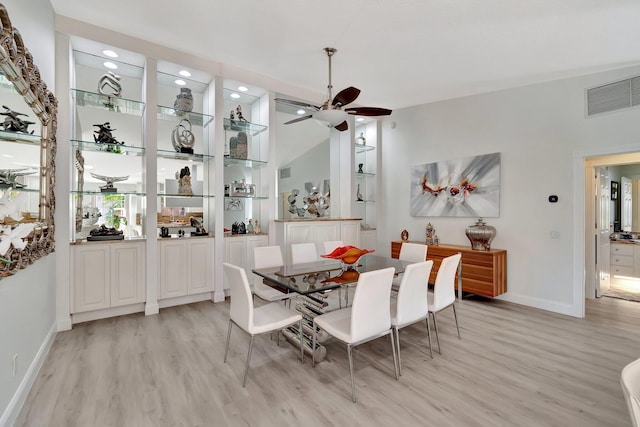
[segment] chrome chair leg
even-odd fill
[[[457,332],[458,334],[458,338],[461,339],[458,322],[456,308],[454,303],[452,306],[453,307],[454,315],[456,323]]]
[[[280,340],[281,330],[277,330],[276,332],[275,330],[276,336],[277,347],[278,346],[280,346]]]
[[[354,381],[353,364],[353,360],[352,349],[351,344],[347,346],[350,371],[350,375],[352,392],[352,400],[355,404],[356,402],[355,389]],[[395,354],[395,349],[394,351],[394,356]]]
[[[393,331],[395,331],[395,337],[397,349],[397,358],[398,362],[397,371],[400,376],[402,375],[401,360],[400,350],[400,346],[399,329],[395,326],[392,331],[392,337],[394,336]]]
[[[224,363],[226,363],[229,346],[230,339],[232,327],[232,322],[230,319],[229,323],[227,341],[226,339],[225,354],[224,359]]]
[[[393,329],[390,330],[390,335],[392,350],[394,367],[395,380],[399,380],[398,371],[398,358],[396,355],[396,348],[393,337]],[[399,341],[398,344],[399,346]]]
[[[315,322],[313,322],[313,330],[312,349],[312,367],[315,367],[315,353],[316,349],[317,333],[317,328]]]
[[[252,349],[254,341],[254,335],[251,335],[249,348],[248,353],[245,370],[243,382],[243,388],[244,388],[246,384],[246,380],[249,367],[250,360],[252,352]]]
[[[427,329],[428,333],[428,338],[430,354],[430,355],[433,360],[432,344],[431,339],[430,328],[429,315],[428,313],[426,320]]]
[[[304,353],[303,334],[303,323],[302,318],[299,323],[299,328],[300,338],[299,336],[300,341],[301,361],[301,363],[304,363]]]
[[[441,350],[439,342],[439,338],[437,324],[436,317],[435,313],[432,313],[434,322],[434,327],[436,335],[436,338],[438,346],[438,352],[441,356]]]

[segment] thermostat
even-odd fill
[[[558,201],[558,196],[556,195],[550,195],[548,199],[550,203],[557,203]]]

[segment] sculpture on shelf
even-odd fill
[[[409,235],[408,231],[405,228],[401,233],[401,240],[404,241],[408,241]]]
[[[248,219],[248,222],[246,228],[247,234],[253,234],[254,232],[254,227],[252,221],[252,219]]]
[[[15,189],[20,188],[24,188],[27,186],[24,184],[17,182],[17,178],[21,176],[29,175],[35,173],[31,168],[18,168],[14,169],[0,169],[0,189],[13,188]]]
[[[187,165],[175,174],[178,183],[178,194],[187,195],[193,195],[193,192],[191,184],[191,175],[189,167]]]
[[[2,125],[5,131],[18,132],[29,134],[33,134],[34,131],[29,132],[28,126],[36,123],[22,119],[18,116],[28,116],[25,114],[14,111],[7,106],[3,105],[6,111],[0,113],[0,115],[6,116],[4,121]]]
[[[112,228],[114,227],[108,228],[103,224],[98,228],[91,230],[89,235],[87,238],[88,241],[111,240],[120,240],[124,239],[124,235],[123,231]]]
[[[303,198],[303,203],[302,207],[297,207],[297,197],[299,194],[299,190],[294,189],[289,196],[288,199],[290,205],[288,211],[293,214],[296,214],[300,217],[304,217],[307,212],[316,217],[323,217],[326,213],[330,206],[330,196],[329,192],[323,196],[318,190],[316,186],[310,187],[308,196]]]
[[[111,129],[110,122],[106,122],[102,124],[94,124],[93,126],[99,128],[96,130],[94,130],[94,142],[98,143],[113,144],[120,144],[124,145],[124,141],[120,142],[113,136],[112,132],[117,129]]]
[[[92,206],[83,206],[83,213],[82,226],[92,226],[96,224],[102,215],[98,207]]]
[[[117,192],[117,188],[115,188],[113,184],[116,182],[121,182],[127,180],[130,176],[115,177],[105,176],[97,174],[90,172],[91,176],[97,179],[105,182],[106,184],[100,187],[101,192],[108,192],[113,193]]]
[[[175,128],[171,131],[171,138],[172,144],[176,152],[192,154],[194,153],[193,147],[195,142],[195,137],[192,131],[192,125],[190,120],[186,119],[182,119]]]
[[[359,137],[356,138],[356,144],[361,145],[366,145],[366,139],[363,132],[361,132]]]
[[[261,234],[261,229],[259,223],[259,222],[256,218],[254,226],[254,234]]]
[[[121,96],[122,87],[120,83],[121,77],[110,71],[109,71],[101,77],[99,81],[98,86],[99,93],[109,96],[117,97]],[[110,88],[110,91],[106,90]]]
[[[232,110],[230,112],[230,120],[233,120],[231,121],[235,120],[235,112],[236,111]]]
[[[191,233],[192,236],[206,236],[209,234],[207,233],[202,220],[192,216],[191,218],[190,216],[190,223],[191,227],[195,227],[196,231]]]
[[[363,174],[364,174],[363,168],[364,164],[363,163],[359,163],[358,166],[358,172],[356,173]]]
[[[364,201],[363,196],[360,191],[360,184],[358,184],[357,187],[356,197],[356,201],[362,202]]]
[[[174,109],[178,111],[175,112],[179,115],[182,115],[187,112],[191,112],[193,109],[193,96],[191,92],[191,89],[187,88],[181,88],[180,93],[176,96],[176,100],[174,102]]]
[[[426,227],[426,239],[425,243],[428,245],[436,245],[439,243],[439,239],[435,232],[435,228],[429,223]]]
[[[238,105],[236,108],[236,119],[239,121],[243,122],[247,122],[246,118],[243,115],[241,105]]]

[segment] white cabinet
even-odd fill
[[[244,268],[248,278],[252,278],[251,270],[254,268],[254,248],[268,245],[268,235],[239,235],[231,237],[225,238],[225,262]],[[228,291],[229,287],[225,280],[224,289]]]
[[[614,284],[618,283],[626,277],[640,277],[640,245],[628,243],[612,243],[610,253],[610,265],[611,279]]]
[[[322,248],[321,244],[326,241],[342,240],[345,245],[360,246],[360,222],[356,219],[325,219],[323,220],[294,220],[290,221],[282,220],[276,220],[275,224],[276,228],[276,241],[282,250],[285,263],[291,263],[291,244],[312,242],[317,244],[319,252],[321,254]]]
[[[214,239],[204,237],[202,238],[173,238],[158,241],[160,257],[160,299],[172,298],[205,293],[213,291],[213,272],[214,252],[213,245]]]
[[[126,243],[110,243],[79,245],[73,246],[73,302],[72,313],[79,313],[145,302],[144,242],[128,242]]]

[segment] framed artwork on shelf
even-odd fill
[[[611,181],[611,191],[610,196],[612,201],[617,201],[619,197],[619,182],[615,181]]]

